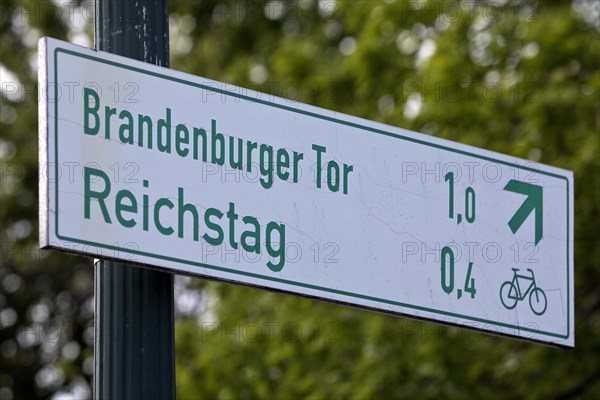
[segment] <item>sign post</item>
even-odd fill
[[[106,53],[96,52],[52,39],[42,39],[40,83],[52,79],[45,96],[58,101],[42,103],[40,128],[41,174],[58,178],[41,180],[40,237],[41,246],[293,294],[560,346],[574,347],[573,172],[319,108]],[[115,99],[114,82],[135,82],[125,102]],[[73,80],[87,83],[61,98],[59,89],[69,88]]]
[[[94,399],[175,399],[174,349],[174,303],[172,274],[99,259],[95,264],[95,334]],[[132,1],[110,0],[96,0],[95,40],[96,49],[163,66],[169,66],[168,25],[168,0],[146,0]]]

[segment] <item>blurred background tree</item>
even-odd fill
[[[242,1],[171,1],[171,68],[342,112],[575,171],[575,285],[576,349],[563,350],[241,287],[187,278],[178,278],[176,341],[177,393],[179,398],[388,398],[393,397],[600,398],[600,43],[600,3],[594,0],[544,2],[530,1]],[[93,363],[93,265],[88,259],[37,250],[37,38],[49,36],[93,47],[93,6],[89,1],[3,1],[0,5],[0,247],[0,399],[90,398]]]

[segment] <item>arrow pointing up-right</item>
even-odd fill
[[[505,190],[528,196],[526,199],[508,223],[509,227],[514,235],[531,213],[535,210],[535,245],[537,245],[543,236],[543,188],[540,186],[515,180],[513,179],[508,182],[504,189]]]

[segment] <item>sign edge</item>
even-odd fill
[[[39,201],[38,209],[39,213],[39,247],[42,249],[49,247],[49,233],[48,224],[49,220],[48,215],[49,211],[48,158],[48,136],[49,138],[48,111],[49,102],[48,93],[48,64],[47,60],[48,50],[48,37],[41,37],[38,42],[38,140],[39,174],[38,179]]]

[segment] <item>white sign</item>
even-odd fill
[[[398,315],[403,315],[563,346],[574,347],[573,264],[573,176],[571,172],[354,117],[50,39],[40,41],[40,246],[302,295]]]

